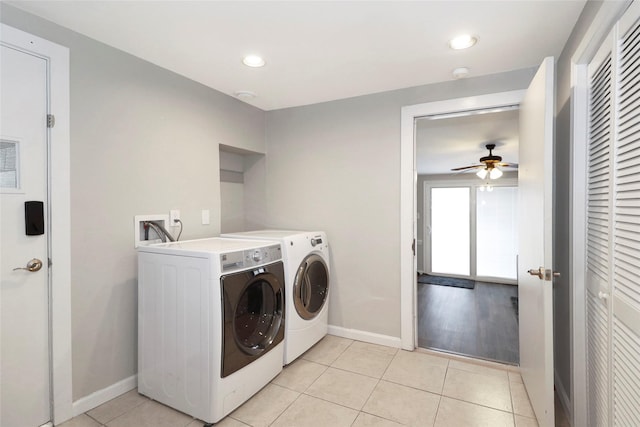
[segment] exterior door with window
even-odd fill
[[[2,44],[1,51],[0,86],[1,90],[0,123],[0,332],[1,345],[0,364],[0,424],[4,427],[33,427],[42,425],[50,420],[49,337],[48,240],[47,207],[47,131],[46,122],[48,110],[47,63],[44,59]],[[27,215],[24,202],[42,202],[42,211],[38,205]]]

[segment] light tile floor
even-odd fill
[[[537,425],[525,388],[516,368],[480,362],[476,363],[444,355],[420,352],[409,352],[328,335],[299,359],[285,368],[282,373],[252,398],[219,423],[215,427],[373,427],[416,426],[456,427],[467,426],[498,426],[528,427]],[[133,390],[61,425],[61,427],[200,427],[204,423],[144,397]]]

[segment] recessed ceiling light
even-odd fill
[[[450,48],[456,50],[465,49],[471,47],[477,43],[478,39],[473,36],[468,34],[464,34],[456,37],[450,40],[449,43]]]
[[[238,98],[245,99],[251,99],[256,97],[257,96],[254,92],[248,91],[238,91],[233,94]]]
[[[255,68],[264,66],[265,62],[263,58],[259,56],[255,55],[248,55],[244,57],[243,62],[246,65],[250,67],[255,67]]]

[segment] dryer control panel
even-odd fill
[[[241,251],[226,253],[220,255],[220,264],[223,272],[227,272],[232,270],[248,268],[259,266],[281,260],[282,258],[281,248],[280,244],[275,244],[269,246]]]

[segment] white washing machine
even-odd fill
[[[330,275],[329,246],[325,232],[316,232],[281,230],[260,230],[256,231],[222,234],[223,237],[246,239],[261,239],[278,242],[282,245],[283,257],[285,266],[286,310],[284,365],[292,362],[326,335],[328,330],[329,280]]]
[[[275,242],[212,238],[146,246],[138,248],[138,328],[138,389],[140,393],[208,423],[217,422],[255,394],[281,371],[284,350],[285,282],[281,245]]]

